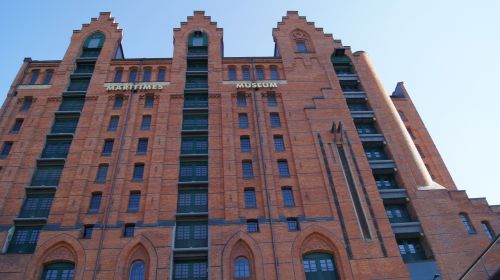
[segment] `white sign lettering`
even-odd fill
[[[256,88],[254,89],[263,88],[276,88],[278,87],[278,83],[276,82],[240,82],[236,83],[236,88]]]
[[[136,90],[142,91],[149,90],[161,90],[169,83],[163,82],[140,82],[138,83],[106,83],[105,85],[106,91],[117,91]]]

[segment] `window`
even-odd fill
[[[178,213],[199,213],[208,212],[208,194],[206,189],[184,189],[179,191],[178,195],[177,210]]]
[[[397,241],[399,250],[402,257],[405,263],[415,262],[418,261],[426,259],[425,252],[422,247],[420,243],[419,239],[409,238],[411,239],[398,239]]]
[[[128,82],[135,82],[137,78],[137,76],[138,70],[136,68],[132,68],[129,73]]]
[[[295,207],[295,205],[292,188],[288,187],[284,187],[282,188],[282,192],[283,202],[285,207]]]
[[[238,107],[246,107],[247,105],[247,103],[245,93],[238,93],[237,96],[237,103]]]
[[[274,137],[273,135],[274,144],[276,152],[281,152],[285,151],[285,146],[283,136],[279,135],[275,135]]]
[[[73,263],[65,262],[61,262],[57,263],[52,263],[48,265],[44,266],[44,268],[41,279],[44,280],[72,280],[74,276],[74,265]]]
[[[84,62],[77,62],[76,68],[74,71],[74,73],[82,73],[89,74],[93,73],[95,66],[95,62],[88,62],[90,63]]]
[[[134,166],[133,174],[133,178],[131,178],[135,181],[141,181],[143,180],[144,166],[146,166],[142,163],[136,163]]]
[[[369,161],[372,160],[387,160],[388,158],[388,157],[383,148],[384,147],[375,147],[367,146],[369,147],[364,147],[365,153],[366,156]]]
[[[99,210],[102,197],[102,193],[100,192],[93,192],[90,201],[89,208],[89,212],[98,212]]]
[[[208,42],[207,41],[207,36],[203,33],[200,31],[196,31],[190,36],[190,40],[189,42],[191,47],[199,47],[206,46]]]
[[[38,238],[41,228],[40,226],[33,227],[27,226],[15,226],[15,230],[9,245],[8,253],[30,253],[34,252]]]
[[[144,109],[145,108],[153,108],[154,104],[154,95],[150,94],[147,94],[145,97]]]
[[[183,130],[207,130],[208,128],[208,115],[206,114],[185,114],[183,120]]]
[[[106,181],[108,169],[108,164],[100,164],[98,167],[97,173],[96,176],[96,183],[105,183]]]
[[[277,105],[276,95],[274,93],[270,93],[269,95],[268,93],[267,99],[267,103],[269,107],[276,107]]]
[[[243,178],[248,179],[252,178],[254,177],[253,170],[253,166],[252,161],[243,161],[242,164],[242,174]]]
[[[44,150],[43,151],[41,157],[44,158],[66,158],[70,149],[72,141],[71,138],[54,138],[50,137],[52,138],[47,139]]]
[[[28,96],[26,97],[24,97],[22,106],[20,110],[21,112],[25,112],[29,110],[32,104],[33,100],[33,98]]]
[[[123,105],[123,95],[116,95],[114,100],[113,109],[121,109]]]
[[[262,67],[258,67],[257,66],[256,71],[257,80],[265,80],[265,76],[264,69]]]
[[[162,82],[160,81],[165,81],[166,75],[166,69],[164,68],[159,68],[158,71],[157,77],[157,81]]]
[[[407,117],[406,119],[404,112],[400,111],[398,111],[398,113],[400,117],[400,118],[403,122],[407,121]]]
[[[390,223],[397,223],[410,222],[411,220],[410,216],[407,209],[405,205],[400,204],[397,204],[393,205],[385,205],[386,212],[389,219]]]
[[[279,176],[282,177],[289,177],[290,175],[287,161],[285,160],[278,160],[278,166]]]
[[[12,148],[13,142],[4,142],[4,144],[0,153],[0,158],[6,158],[9,154]]]
[[[57,186],[59,182],[62,172],[64,165],[55,164],[53,165],[46,164],[48,165],[38,165],[34,174],[31,182],[31,186]]]
[[[124,229],[123,236],[126,237],[132,237],[134,236],[135,224],[126,224],[124,227]]]
[[[247,67],[243,67],[242,70],[242,74],[243,80],[250,80],[250,69]]]
[[[355,124],[358,134],[377,134],[378,132],[373,122],[367,123],[356,122]]]
[[[139,209],[140,203],[140,199],[141,193],[138,191],[131,191],[130,193],[128,207],[127,211],[130,212],[137,212]]]
[[[151,126],[151,115],[144,115],[142,118],[141,126],[141,130],[149,130]]]
[[[355,80],[339,80],[341,88],[344,92],[353,92],[362,91],[362,88],[360,82]]]
[[[195,260],[193,261],[174,261],[174,273],[173,278],[174,280],[181,279],[194,279],[199,280],[208,279],[207,262],[203,260]]]
[[[229,67],[228,70],[228,78],[230,81],[234,81],[237,80],[236,68],[234,67]]]
[[[337,280],[339,279],[336,267],[333,258],[330,254],[320,253],[311,253],[303,256],[303,261],[304,271],[307,279],[322,279]]]
[[[366,103],[352,102],[348,102],[347,104],[349,109],[351,112],[366,111],[370,111],[370,110]]]
[[[39,76],[40,70],[34,69],[36,70],[32,70],[30,79],[29,80],[29,84],[32,85],[36,84],[37,81]]]
[[[460,219],[464,225],[466,229],[469,234],[475,234],[476,232],[476,231],[471,222],[468,215],[465,213],[459,213]]]
[[[271,125],[272,128],[277,128],[281,127],[281,125],[280,118],[278,113],[270,113],[270,117]]]
[[[307,53],[308,51],[308,49],[307,49],[305,41],[297,41],[296,44],[296,51],[300,53]]]
[[[175,248],[186,248],[207,247],[208,243],[208,226],[206,221],[204,222],[177,222],[176,228],[175,239]]]
[[[73,97],[63,96],[62,102],[60,106],[59,111],[81,111],[83,108],[85,102],[85,98],[83,97]]]
[[[45,75],[44,79],[43,84],[47,85],[50,84],[53,74],[53,70],[47,70],[45,74]]]
[[[251,220],[247,220],[247,231],[250,233],[254,233],[259,232],[259,225],[258,221],[254,219],[249,219]]]
[[[43,217],[47,218],[49,214],[53,199],[55,193],[39,192],[35,191],[31,192],[30,190],[27,195],[22,207],[21,212],[19,216],[21,218],[38,218]]]
[[[85,43],[84,44],[83,51],[81,57],[98,57],[99,54],[101,49],[104,42],[104,35],[100,32],[96,32],[86,39]]]
[[[208,181],[208,162],[204,161],[186,161],[180,163],[180,178],[179,178],[181,182],[194,182],[201,181],[203,182]]]
[[[247,128],[249,127],[249,123],[247,114],[243,113],[239,114],[238,113],[239,128]]]
[[[122,81],[123,69],[116,69],[115,74],[113,81],[113,82],[118,83],[120,83]]]
[[[485,230],[485,233],[491,242],[492,241],[495,239],[495,234],[488,221],[483,221],[481,222],[484,232]]]
[[[85,225],[84,228],[82,238],[86,239],[90,239],[92,238],[93,228],[94,230],[94,225]]]
[[[249,280],[251,276],[250,267],[248,259],[244,257],[238,257],[235,262],[234,265],[234,278],[237,279],[242,279]]]
[[[147,153],[148,145],[148,138],[142,138],[138,140],[137,150],[137,154],[145,154]]]
[[[287,221],[288,231],[299,231],[299,224],[297,218],[287,218]]]
[[[71,78],[67,91],[85,91],[87,90],[90,83],[90,78]]]
[[[143,79],[144,82],[148,82],[151,81],[151,70],[152,72],[151,68],[147,67],[149,68],[144,68]]]
[[[278,70],[276,66],[271,66],[270,68],[271,80],[279,80],[279,75]]]
[[[108,126],[108,131],[116,131],[119,123],[119,116],[111,116]]]
[[[251,145],[249,136],[240,136],[240,148],[241,152],[251,152]]]
[[[141,260],[137,260],[133,262],[131,266],[129,276],[129,280],[144,280],[145,278],[145,265],[143,261]]]
[[[256,199],[255,190],[252,188],[247,188],[244,190],[244,194],[245,208],[256,208]]]
[[[18,133],[20,130],[22,126],[24,119],[16,119],[14,124],[10,132],[13,133]]]
[[[181,154],[208,154],[208,139],[205,135],[205,137],[182,137],[181,152]]]
[[[376,174],[378,175],[374,175],[375,181],[378,188],[379,189],[394,189],[398,188],[394,177],[392,174]]]
[[[102,151],[101,156],[110,156],[112,152],[114,143],[114,140],[112,139],[106,139],[104,143]]]
[[[75,133],[75,132],[77,128],[79,119],[79,115],[63,116],[58,116],[56,115],[53,126],[52,127],[51,133],[71,133],[69,134]]]

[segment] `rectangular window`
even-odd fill
[[[394,177],[392,174],[376,174],[378,175],[374,175],[375,181],[378,188],[379,189],[394,189],[398,188]]]
[[[398,239],[397,241],[400,253],[405,263],[415,262],[419,261],[424,260],[426,259],[425,252],[422,247],[420,243],[419,239],[409,238],[411,239]]]
[[[16,119],[14,124],[10,132],[13,133],[18,133],[20,130],[22,126],[24,119]]]
[[[83,107],[84,107],[85,99],[84,97],[71,97],[63,96],[62,102],[60,106],[59,111],[82,111]]]
[[[41,165],[37,166],[36,170],[32,178],[31,186],[57,186],[59,182],[62,172],[64,165],[62,164],[58,164],[56,165]]]
[[[275,107],[277,106],[277,102],[276,95],[273,93],[269,93],[267,97],[267,103],[269,107]]]
[[[43,217],[47,218],[49,214],[53,199],[55,193],[37,192],[28,192],[25,200],[22,207],[21,212],[19,216],[21,218],[39,218]]]
[[[33,100],[33,98],[28,96],[26,97],[24,97],[22,107],[20,109],[21,112],[25,112],[29,110],[32,104]]]
[[[135,224],[126,224],[124,228],[123,235],[125,237],[133,237],[134,235],[135,228]]]
[[[258,67],[257,69],[256,67],[256,72],[257,80],[265,80],[265,76],[264,69],[260,67]]]
[[[255,190],[252,188],[248,188],[244,190],[244,196],[245,208],[256,208],[256,197]]]
[[[116,131],[118,127],[119,121],[119,116],[111,116],[108,126],[108,131]]]
[[[469,234],[475,234],[476,232],[476,231],[471,222],[468,215],[465,213],[460,213],[460,219],[464,225],[466,229]]]
[[[495,238],[495,234],[488,221],[482,221],[481,223],[484,231],[490,241],[493,241]]]
[[[45,146],[45,147],[42,153],[41,158],[66,158],[69,152],[72,141],[70,137],[70,139],[64,138],[54,138],[50,137],[52,138],[47,139]]]
[[[242,74],[243,80],[250,80],[250,69],[248,67],[244,67],[243,69],[242,67]]]
[[[137,78],[137,73],[138,73],[137,69],[133,68],[135,69],[131,69],[129,73],[128,83],[129,82],[135,82]]]
[[[344,92],[353,92],[362,91],[362,88],[360,82],[355,80],[339,80],[341,88]]]
[[[259,224],[257,220],[247,220],[247,231],[250,233],[254,233],[259,232]]]
[[[8,253],[31,253],[35,250],[41,228],[41,226],[16,226],[14,233],[11,240],[9,244]]]
[[[278,113],[270,113],[270,117],[271,125],[272,128],[280,128],[281,126],[280,118]]]
[[[181,152],[181,154],[208,154],[208,138],[206,137],[182,137]]]
[[[237,103],[238,107],[246,107],[247,105],[246,97],[244,93],[241,93],[237,94]]]
[[[148,138],[142,138],[138,140],[137,150],[136,153],[139,154],[145,154],[147,153],[148,145]]]
[[[208,247],[208,226],[206,222],[177,222],[176,228],[175,239],[175,248],[185,248]]]
[[[238,114],[239,128],[247,128],[249,127],[249,123],[247,114],[245,113],[240,113],[242,114]]]
[[[279,135],[277,135],[273,136],[273,137],[275,149],[276,152],[281,152],[285,151],[285,146],[283,136]]]
[[[139,191],[133,191],[131,192],[130,193],[128,207],[127,211],[130,212],[135,212],[139,211],[140,202],[140,198],[141,194]]]
[[[296,51],[300,53],[307,53],[308,51],[306,45],[304,41],[298,41],[300,42],[296,42]]]
[[[205,94],[191,94],[187,95],[184,95],[184,108],[208,108],[208,96]]]
[[[230,67],[229,69],[228,67],[228,78],[230,81],[234,81],[238,79],[237,78],[236,69],[234,67]]]
[[[207,262],[200,260],[193,261],[174,261],[174,273],[173,280],[184,279],[194,279],[199,280],[208,279]]]
[[[147,94],[145,97],[144,109],[145,108],[153,108],[154,106],[154,95],[150,94]]]
[[[82,73],[89,74],[93,73],[95,66],[95,62],[86,63],[80,62],[78,62],[75,69],[74,73]]]
[[[270,68],[271,80],[279,80],[279,76],[278,69],[276,67],[272,66]]]
[[[206,189],[187,189],[183,190],[180,190],[178,194],[177,213],[199,213],[208,212],[208,194]]]
[[[50,84],[53,74],[53,70],[47,70],[45,74],[45,75],[44,79],[43,84],[47,85]]]
[[[388,157],[383,148],[384,147],[364,147],[365,153],[366,156],[368,160],[387,160],[388,158]]]
[[[114,143],[114,140],[112,139],[106,139],[104,143],[102,151],[101,156],[110,156],[112,152]]]
[[[117,69],[115,73],[115,74],[113,82],[118,83],[120,83],[122,80],[123,70],[121,69]]]
[[[287,218],[288,231],[299,231],[299,224],[297,218]]]
[[[288,164],[286,160],[279,160],[278,163],[279,176],[282,177],[288,177],[290,176]]]
[[[151,119],[152,121],[151,115],[145,115],[142,117],[141,126],[141,130],[149,130],[151,126]]]
[[[38,70],[33,70],[31,73],[31,78],[30,76],[29,84],[32,85],[36,84],[37,81],[39,76],[40,71]]]
[[[13,145],[13,142],[4,142],[4,144],[0,153],[0,158],[5,158],[9,155]]]
[[[242,164],[242,174],[243,178],[249,179],[254,177],[253,168],[253,166],[252,161],[243,161]]]
[[[249,136],[240,136],[240,148],[241,152],[251,152],[251,145]]]
[[[183,120],[183,130],[207,130],[208,128],[208,115],[206,114],[185,114]]]
[[[69,134],[75,133],[76,130],[78,125],[79,117],[78,115],[73,115],[71,116],[56,116],[52,128],[51,133],[71,133]]]
[[[405,205],[400,204],[396,204],[394,205],[385,205],[386,212],[389,219],[390,223],[399,223],[410,222],[411,220],[409,213]]]
[[[144,169],[145,165],[141,163],[138,163],[134,165],[133,176],[132,180],[133,179],[135,181],[142,181],[143,179]]]
[[[287,187],[283,188],[282,187],[282,192],[283,202],[285,207],[295,207],[294,197],[293,196],[293,192],[291,188]]]
[[[144,70],[143,77],[143,81],[145,82],[149,82],[151,79],[151,68],[145,68]]]
[[[90,78],[72,78],[70,81],[67,91],[87,91],[88,87],[90,83]]]
[[[123,95],[115,95],[115,97],[113,105],[113,109],[121,109],[123,105]]]
[[[82,238],[85,239],[90,239],[92,238],[93,228],[94,230],[94,225],[85,225],[84,228]]]
[[[355,102],[357,103],[347,103],[348,107],[351,112],[368,111],[370,111],[370,109],[367,105],[366,103],[361,103]]]
[[[356,122],[355,124],[358,134],[377,134],[378,132],[376,128],[374,123],[366,123]]]
[[[91,197],[89,207],[89,212],[98,212],[99,210],[102,197],[102,193],[100,192],[94,192]]]
[[[108,169],[109,165],[107,164],[100,164],[98,167],[96,175],[96,183],[105,183],[106,181]]]
[[[201,181],[203,182],[208,181],[208,162],[204,161],[186,161],[180,163],[180,182],[194,182]]]
[[[165,68],[159,68],[158,71],[157,77],[157,81],[162,82],[160,81],[165,81],[166,76],[166,72]]]

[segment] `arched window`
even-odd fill
[[[235,262],[234,265],[234,278],[237,279],[243,279],[247,280],[251,279],[251,274],[249,260],[245,257],[238,257]]]
[[[130,280],[144,280],[145,278],[145,265],[143,261],[141,260],[137,260],[133,262],[130,268],[129,279]]]
[[[85,42],[83,47],[83,51],[81,57],[98,57],[99,54],[103,45],[105,38],[104,34],[100,32],[96,32],[94,33],[88,37]]]
[[[57,262],[59,263],[55,263],[49,264],[44,266],[44,268],[41,279],[44,280],[69,280],[73,279],[74,273],[74,264],[70,262]]]
[[[195,31],[189,36],[188,45],[190,47],[206,47],[208,44],[208,38],[206,34],[201,31]]]
[[[338,280],[339,278],[333,257],[329,254],[321,253],[312,253],[303,256],[303,262],[305,275],[307,280],[323,279],[334,280]]]
[[[304,32],[300,30],[296,30],[291,33],[291,36],[294,42],[295,46],[295,52],[300,53],[308,53],[313,52],[313,48],[309,39],[309,36]]]

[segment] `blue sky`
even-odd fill
[[[368,0],[333,1],[257,0],[251,1],[199,0],[167,1],[163,0],[149,1],[88,0],[82,1],[1,1],[0,34],[3,39],[0,55],[0,101],[4,98],[25,56],[38,60],[63,58],[73,29],[79,29],[102,11],[110,11],[124,31],[123,47],[126,57],[172,57],[172,29],[179,26],[195,10],[203,10],[224,29],[225,56],[268,56],[273,54],[272,29],[288,10],[297,10],[304,16],[354,50],[364,50],[369,53],[387,91],[391,92],[399,80],[404,82],[459,188],[467,190],[470,197],[487,197],[490,204],[500,204],[500,125],[497,121],[500,111],[500,91],[496,85],[500,75],[500,1],[464,1],[458,0],[424,1]]]

